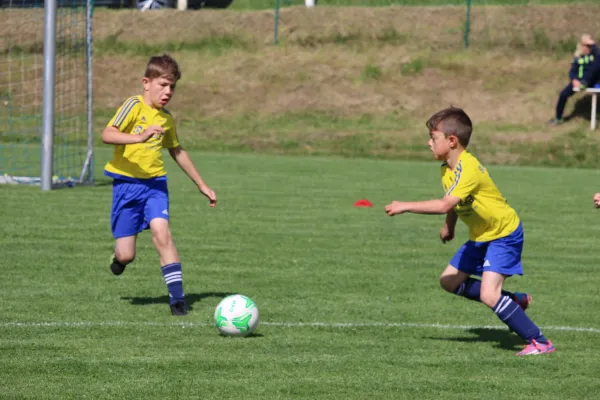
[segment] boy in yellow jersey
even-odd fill
[[[152,240],[159,254],[161,268],[169,294],[172,315],[185,315],[189,312],[184,296],[180,258],[172,239],[169,224],[169,201],[166,176],[161,151],[165,147],[170,155],[196,185],[201,193],[209,199],[211,208],[216,205],[215,192],[205,184],[188,155],[179,143],[173,118],[164,107],[171,99],[181,75],[178,64],[167,54],[153,57],[148,61],[142,82],[144,94],[129,98],[119,109],[102,133],[102,142],[115,145],[112,159],[106,164],[104,173],[113,179],[113,194],[111,218],[112,233],[116,241],[115,249],[110,268],[113,274],[120,275],[135,258],[137,236],[142,230],[151,229]]]
[[[443,161],[441,175],[445,196],[441,199],[413,202],[394,201],[384,207],[387,215],[392,216],[408,212],[422,214],[446,214],[446,220],[439,235],[443,243],[453,239],[456,222],[459,217],[469,228],[469,239],[457,252],[440,277],[441,286],[447,291],[466,298],[484,303],[491,308],[500,319],[528,343],[518,356],[555,352],[555,348],[525,313],[531,297],[524,293],[511,293],[501,289],[505,278],[516,274],[523,275],[521,256],[524,241],[522,225],[517,214],[502,195],[483,166],[466,149],[472,133],[472,122],[462,109],[452,107],[440,111],[431,117],[426,124],[430,132],[429,146],[435,159]],[[480,276],[482,279],[474,279],[471,275]]]

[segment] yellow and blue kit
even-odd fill
[[[111,224],[113,236],[117,238],[135,235],[143,230],[148,229],[150,221],[155,218],[169,219],[169,203],[166,173],[162,156],[162,149],[175,148],[179,146],[174,120],[166,109],[155,109],[145,103],[142,96],[133,96],[126,100],[106,126],[111,127],[116,127],[120,132],[133,135],[140,135],[149,125],[160,125],[164,130],[164,134],[156,135],[145,142],[136,144],[116,145],[114,150],[112,159],[105,165],[104,174],[113,178],[113,198],[111,216]]]
[[[446,163],[442,164],[441,173],[442,185],[446,195],[457,197],[461,200],[454,209],[460,219],[469,229],[469,240],[457,251],[450,264],[462,271],[471,274],[480,275],[485,269],[507,275],[522,274],[521,257],[523,242],[523,234],[522,225],[517,213],[507,202],[491,178],[488,172],[472,154],[465,150],[461,154],[454,169],[450,169]]]
[[[128,99],[118,110],[107,126],[117,128],[121,132],[133,135],[140,135],[149,125],[160,125],[164,130],[164,135],[156,135],[143,143],[120,145],[116,145],[112,160],[105,165],[105,175],[118,179],[133,180],[150,179],[166,175],[161,150],[165,148],[174,148],[179,146],[174,120],[168,111],[164,109],[155,109],[144,103],[142,96],[135,96]]]

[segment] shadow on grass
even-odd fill
[[[253,332],[243,337],[238,337],[228,336],[221,333],[219,333],[219,336],[223,338],[231,338],[242,339],[261,338],[265,335],[258,333]]]
[[[514,333],[507,331],[509,330],[480,328],[472,328],[465,331],[474,335],[473,337],[448,337],[444,338],[434,337],[429,337],[429,339],[436,340],[451,341],[467,343],[484,342],[497,342],[496,347],[508,350],[517,351],[521,350],[525,343],[523,339],[522,339]]]
[[[585,96],[578,98],[575,102],[573,111],[568,115],[564,117],[565,121],[567,121],[578,117],[586,120],[591,122],[591,115],[592,95],[585,95]],[[600,105],[597,104],[597,116],[600,112]]]
[[[129,301],[133,305],[140,305],[163,304],[169,304],[169,298],[168,294],[163,296],[153,297],[121,297],[121,300],[125,300]],[[198,293],[186,294],[185,297],[187,303],[190,308],[190,310],[193,309],[192,305],[197,302],[203,299],[211,297],[223,298],[236,293],[220,292],[205,292],[203,293]]]

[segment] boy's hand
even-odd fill
[[[600,193],[596,193],[593,197],[593,201],[596,208],[600,208]]]
[[[210,202],[210,207],[215,207],[216,205],[216,195],[214,191],[209,187],[206,185],[202,185],[198,187],[202,194],[208,198]]]
[[[397,201],[393,201],[393,202],[385,206],[385,210],[388,216],[392,216],[396,215],[401,214],[407,211],[406,207],[404,202]]]
[[[441,230],[440,233],[440,237],[441,241],[445,244],[445,243],[454,239],[454,230],[452,230],[446,225],[444,225]]]
[[[157,134],[160,135],[164,134],[164,130],[161,126],[157,125],[151,125],[143,132],[139,135],[138,134],[139,139],[139,143],[142,143],[147,141],[152,137]]]
[[[575,90],[576,89],[580,88],[581,84],[580,80],[574,79],[572,81],[572,86]]]

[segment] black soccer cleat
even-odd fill
[[[111,263],[110,268],[112,273],[116,276],[121,275],[124,271],[126,267],[126,264],[123,264],[119,262],[114,255],[112,256],[111,257]]]
[[[176,316],[180,316],[187,315],[189,310],[189,308],[185,301],[181,300],[174,303],[170,305],[170,307],[172,315]]]

